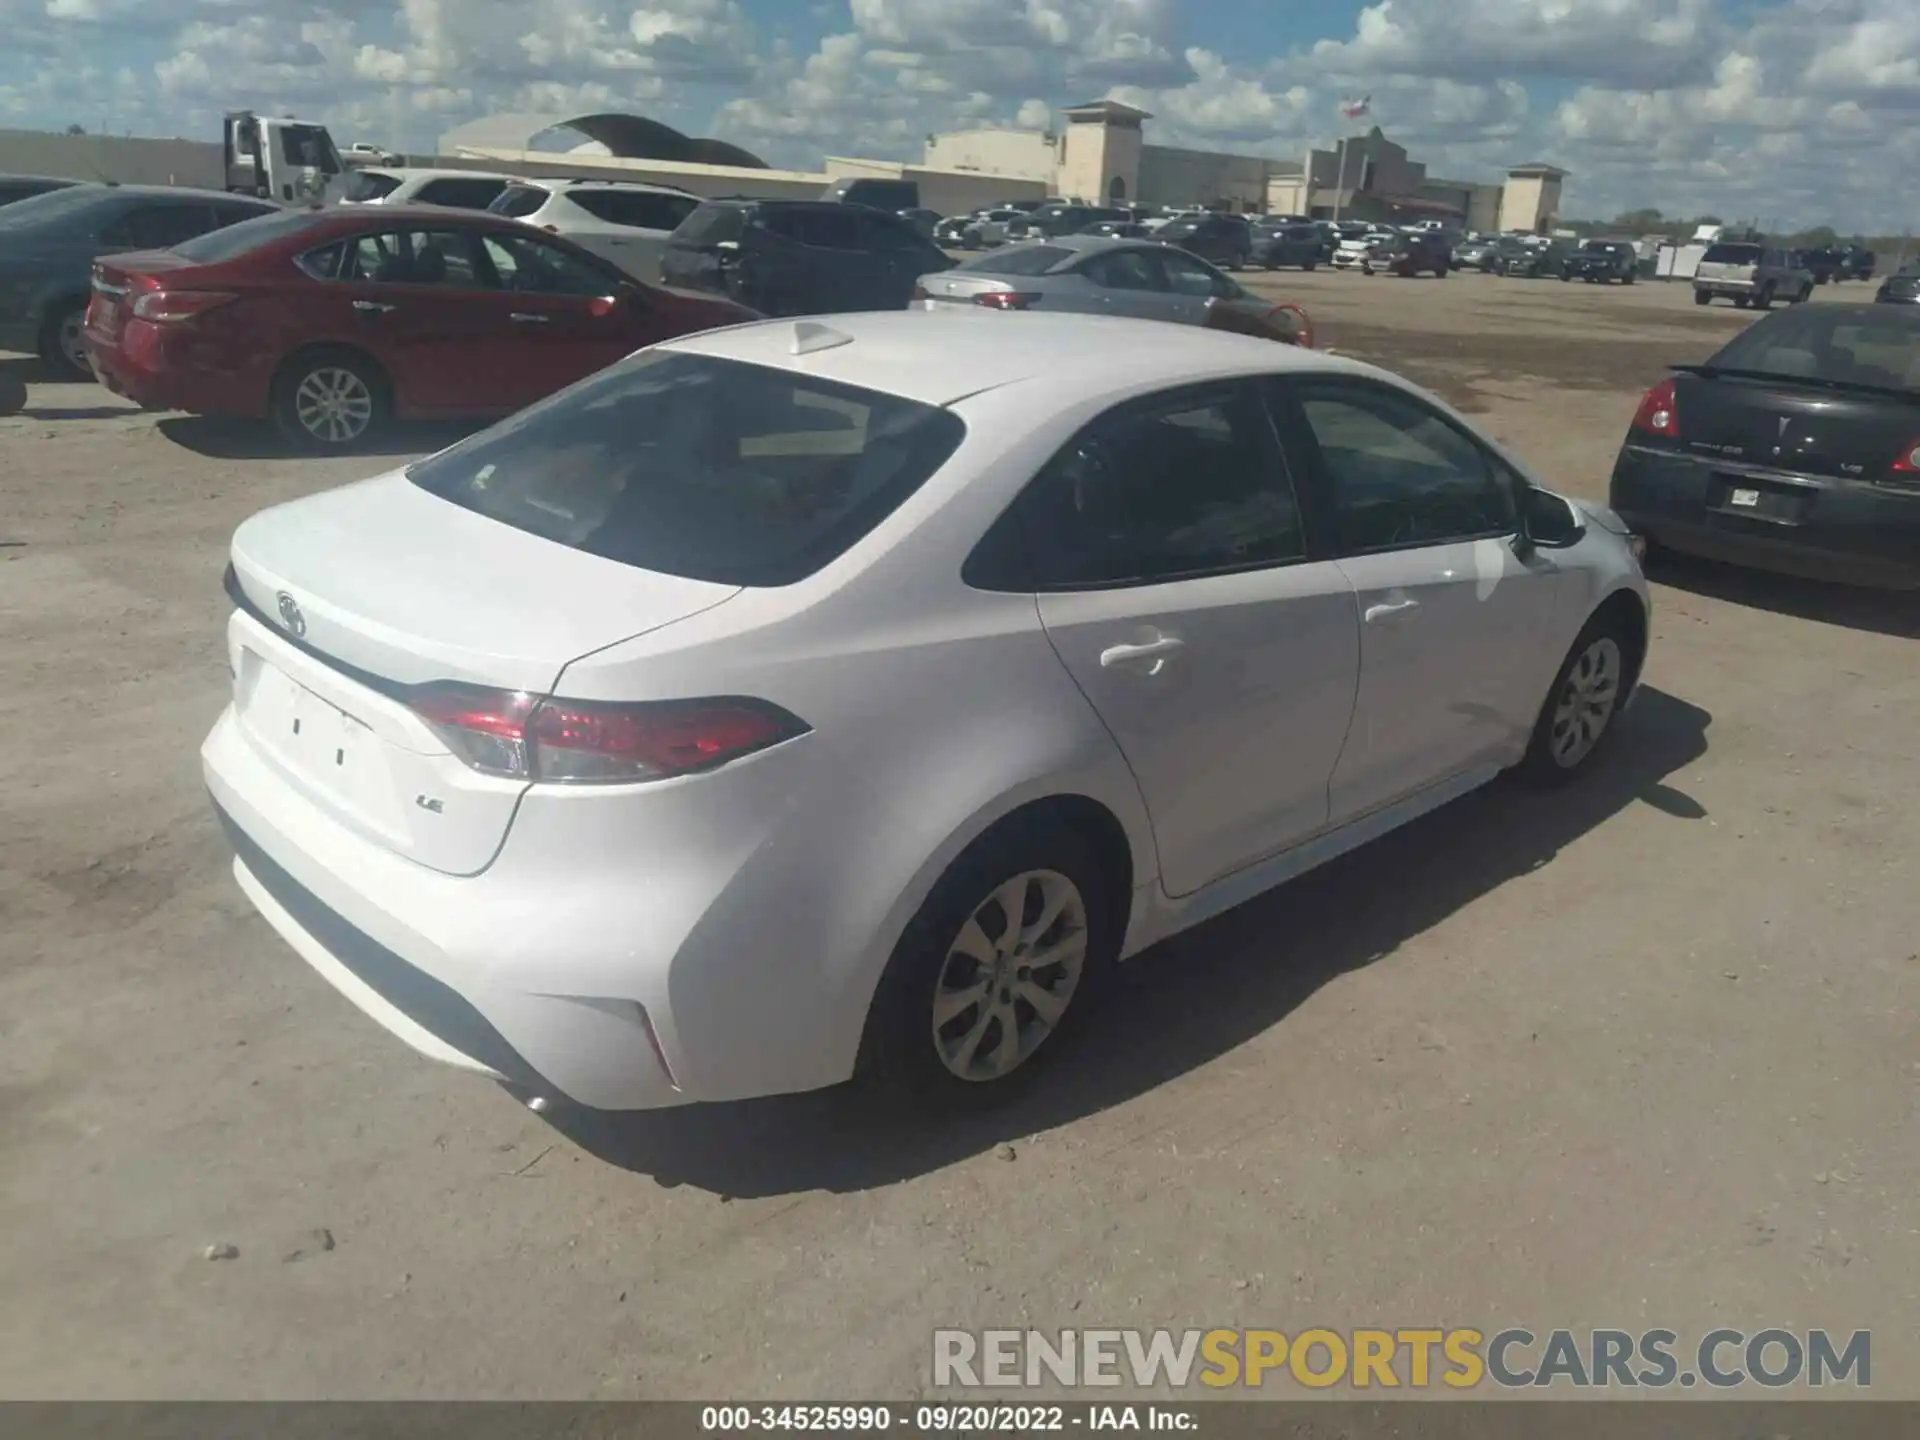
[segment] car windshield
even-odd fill
[[[1911,313],[1899,306],[1872,306],[1870,315],[1851,308],[1807,306],[1774,313],[1740,333],[1706,364],[1706,369],[1896,390],[1920,394],[1920,313]]]
[[[173,254],[197,264],[217,263],[247,254],[285,238],[310,230],[332,218],[322,209],[273,212],[195,237],[171,247]]]
[[[28,229],[60,223],[102,202],[111,193],[106,187],[86,185],[57,190],[20,200],[0,209],[0,229]]]
[[[949,410],[785,370],[656,349],[641,353],[407,470],[414,484],[455,504],[568,547],[635,567],[723,584],[768,587],[795,583],[841,554],[880,522],[947,461],[965,434],[963,422]]]
[[[1076,252],[1064,247],[1040,244],[1010,247],[969,260],[954,268],[956,272],[983,272],[1002,275],[1035,276],[1047,273],[1063,262],[1072,258]]]

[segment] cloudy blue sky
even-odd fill
[[[1055,108],[1111,93],[1152,110],[1151,140],[1289,156],[1334,134],[1341,98],[1372,93],[1375,121],[1439,174],[1477,179],[1518,161],[1548,160],[1569,168],[1568,213],[1605,216],[1630,206],[1887,232],[1915,223],[1920,186],[1920,0],[1324,0],[654,0],[645,6],[589,0],[0,0],[0,125],[215,136],[220,110],[249,104],[327,121],[339,138],[427,148],[445,128],[491,111],[632,109],[749,146],[775,162],[813,167],[825,152],[914,158],[926,133],[964,125],[1042,123]]]

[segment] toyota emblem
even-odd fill
[[[288,631],[295,637],[303,637],[306,631],[306,621],[303,613],[294,598],[288,592],[282,591],[277,594],[277,608],[282,622]]]

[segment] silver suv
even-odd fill
[[[1755,307],[1768,310],[1777,298],[1796,304],[1808,299],[1816,282],[1812,273],[1800,267],[1792,251],[1751,242],[1718,242],[1707,248],[1694,275],[1694,304],[1705,305],[1717,296],[1731,299],[1737,308]]]

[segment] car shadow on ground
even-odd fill
[[[67,421],[123,417],[135,413],[124,404],[81,406],[29,406],[28,385],[86,386],[91,393],[102,393],[91,379],[52,369],[37,357],[19,356],[0,359],[0,418],[14,417],[48,421]]]
[[[159,420],[157,428],[169,441],[205,457],[226,460],[323,459],[343,456],[408,457],[434,453],[481,429],[483,422],[398,422],[351,451],[322,453],[306,450],[287,440],[268,422],[180,414]]]
[[[816,1190],[851,1192],[894,1183],[1111,1108],[1220,1057],[1284,1020],[1329,980],[1374,962],[1501,884],[1547,864],[1561,849],[1631,805],[1645,803],[1679,820],[1702,820],[1707,812],[1666,780],[1705,752],[1710,714],[1674,696],[1648,687],[1622,722],[1614,747],[1589,774],[1564,789],[1540,792],[1506,778],[1130,961],[1104,1008],[1034,1087],[990,1112],[934,1122],[902,1113],[853,1087],[738,1104],[627,1114],[562,1109],[548,1116],[560,1132],[600,1159],[671,1185],[687,1184],[729,1197],[763,1197]],[[1391,895],[1382,894],[1382,875],[1391,876]]]
[[[1648,556],[1648,579],[1699,596],[1825,624],[1908,639],[1920,638],[1920,591],[1877,590],[1769,572],[1661,549]]]

